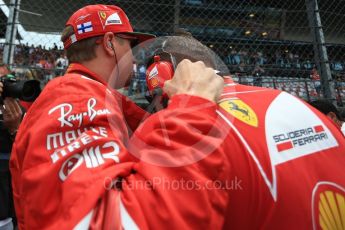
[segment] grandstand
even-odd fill
[[[323,63],[315,46],[325,45],[330,68],[330,74],[335,83],[333,87],[335,94],[333,99],[337,99],[340,105],[345,97],[344,77],[345,73],[345,59],[343,54],[345,50],[345,16],[344,11],[345,5],[338,1],[333,0],[317,1],[293,0],[289,1],[277,0],[252,0],[248,1],[206,0],[134,0],[130,1],[118,0],[103,0],[96,3],[115,4],[125,9],[136,30],[153,33],[157,35],[169,35],[178,27],[185,28],[219,55],[227,66],[234,79],[244,84],[253,84],[276,88],[287,91],[306,100],[310,100],[323,96],[323,90],[319,91],[315,88],[316,80],[311,79],[313,69],[317,69],[318,74],[325,78],[325,72],[321,68]],[[41,75],[54,70],[44,70],[44,66],[37,64],[43,60],[51,63],[53,68],[56,60],[61,54],[62,45],[59,41],[59,35],[69,15],[81,6],[94,3],[88,0],[69,1],[57,0],[53,1],[33,0],[0,0],[0,38],[1,56],[3,56],[3,45],[5,40],[6,21],[13,3],[18,3],[16,7],[18,11],[18,31],[15,44],[17,50],[12,68],[20,73],[25,73],[32,68],[38,71],[43,68]],[[323,32],[325,39],[323,43],[318,40],[312,26],[311,21],[314,12],[307,6],[307,2],[314,2],[318,3]],[[40,51],[34,52],[36,56],[32,58],[32,46]],[[146,52],[143,57],[150,56]]]

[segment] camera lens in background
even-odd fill
[[[40,84],[40,82],[36,80],[27,80],[29,81],[24,81],[22,90],[21,94],[22,94],[20,99],[24,101],[32,102],[33,101],[38,97],[41,91]]]
[[[3,98],[8,97],[17,98],[23,101],[31,102],[35,100],[39,95],[41,91],[40,84],[40,82],[36,80],[17,80],[14,78],[8,78],[3,80],[3,84],[4,84],[2,96]]]

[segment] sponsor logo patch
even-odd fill
[[[116,163],[120,162],[119,154],[120,152],[120,148],[117,143],[112,141],[108,142],[101,146],[92,147],[88,149],[85,149],[80,153],[75,154],[68,158],[62,165],[59,172],[59,177],[61,181],[65,181],[71,173],[82,165],[83,165],[87,168],[96,168],[106,163],[107,160],[110,160]]]
[[[312,212],[313,216],[313,225],[314,229],[332,230],[334,229],[341,230],[345,229],[345,190],[340,186],[336,184],[329,182],[320,183],[313,192],[313,208]]]
[[[89,121],[93,121],[97,116],[102,115],[110,114],[110,111],[107,109],[95,109],[95,108],[97,104],[97,100],[94,98],[90,98],[87,103],[87,111],[83,111],[79,113],[73,113],[73,108],[72,104],[66,103],[60,104],[49,110],[48,115],[59,112],[60,116],[57,120],[59,121],[61,125],[60,127],[68,126],[73,128],[74,124],[73,124],[76,120],[78,123],[78,128],[82,125],[85,118],[89,119]]]
[[[111,14],[106,20],[106,24],[105,22],[106,27],[108,25],[117,25],[115,24],[119,25],[123,23],[122,22],[118,14],[119,13],[115,13]]]
[[[158,75],[158,70],[156,65],[150,72],[149,75],[149,79],[150,79]]]
[[[274,141],[277,143],[277,148],[278,152],[282,152],[293,148],[310,144],[316,142],[328,139],[327,133],[325,131],[322,125],[317,125],[317,126],[294,130],[290,132],[278,134],[273,136]]]
[[[285,162],[311,154],[312,154],[338,146],[337,142],[330,130],[326,127],[320,118],[298,99],[289,94],[283,92],[279,94],[269,107],[266,113],[265,121],[266,139],[271,160],[273,165],[277,165]],[[282,116],[287,116],[283,118]]]
[[[90,16],[92,14],[86,14],[88,15],[83,15],[77,18],[75,22],[76,23],[79,21],[83,20]]]
[[[254,127],[258,127],[258,119],[256,114],[251,107],[239,99],[230,99],[232,100],[227,100],[220,102],[219,106],[236,118],[241,121],[249,125]]]
[[[151,80],[150,78],[150,83],[152,87],[154,87],[158,86],[159,81],[158,80],[157,78],[152,78]]]

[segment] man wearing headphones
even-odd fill
[[[221,118],[221,123],[224,132],[223,143],[217,147],[225,152],[226,160],[223,165],[229,169],[225,181],[220,188],[226,190],[228,195],[222,204],[223,212],[216,213],[224,217],[219,226],[224,229],[340,229],[344,226],[345,210],[345,140],[339,128],[331,121],[318,111],[303,101],[285,92],[267,88],[248,86],[235,83],[230,76],[224,76],[225,87],[218,103],[217,113]],[[148,67],[147,78],[148,86],[153,92],[163,85],[165,80],[173,76],[173,64],[179,63],[183,58],[191,57],[195,60],[202,60],[205,64],[217,69],[222,70],[213,52],[189,35],[173,36],[167,38],[162,47],[163,53],[156,53],[155,61]],[[140,128],[140,132],[133,133],[132,140],[145,143],[150,138],[142,133],[151,133],[152,127],[144,123]],[[169,196],[171,191],[167,191],[165,196]],[[144,205],[142,207],[150,208]]]
[[[34,229],[111,228],[131,228],[136,226],[142,228],[166,226],[163,216],[167,213],[181,227],[186,227],[190,223],[199,223],[202,218],[203,227],[210,227],[219,222],[212,213],[215,207],[220,206],[221,200],[212,198],[217,192],[221,194],[216,197],[226,196],[224,191],[200,191],[198,198],[193,193],[189,200],[191,206],[202,205],[208,207],[210,215],[201,217],[181,201],[181,194],[175,193],[163,201],[155,198],[163,197],[164,191],[148,186],[146,199],[153,207],[163,205],[155,220],[145,222],[145,216],[136,211],[135,221],[144,217],[144,221],[132,222],[133,210],[129,215],[127,209],[140,206],[137,197],[141,195],[142,190],[130,186],[151,184],[153,177],[151,173],[165,177],[169,182],[173,179],[201,180],[201,182],[223,178],[224,170],[209,170],[215,168],[221,168],[223,154],[216,152],[213,160],[204,160],[192,166],[177,164],[178,170],[152,164],[142,159],[140,161],[128,152],[127,148],[131,146],[130,135],[138,126],[145,113],[134,104],[115,90],[126,85],[132,70],[132,62],[131,43],[144,41],[154,36],[134,32],[127,17],[120,7],[106,5],[89,5],[75,12],[67,22],[61,37],[70,63],[67,73],[63,76],[50,81],[27,113],[18,131],[12,152],[10,165],[13,178],[13,189],[19,229]],[[176,154],[182,156],[184,160],[192,156],[203,154],[203,149],[213,148],[214,142],[206,141],[210,138],[216,140],[221,128],[214,125],[216,117],[216,102],[223,86],[223,80],[201,62],[194,63],[185,59],[177,67],[174,79],[165,83],[164,89],[171,99],[168,108],[158,116],[146,119],[148,123],[156,128],[150,134],[149,146],[141,147],[140,155],[160,159],[170,166],[177,161],[173,158]],[[190,136],[195,137],[195,130],[199,130],[198,139],[205,137],[202,147],[197,150],[186,148],[195,141]],[[170,152],[170,143],[178,144],[185,151]],[[194,114],[189,114],[186,108],[195,105],[201,105]],[[158,220],[160,224],[151,222]]]

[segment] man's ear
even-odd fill
[[[334,112],[330,112],[326,115],[329,117],[333,120],[336,118],[337,118],[335,113]]]
[[[334,112],[330,112],[326,115],[333,120],[336,124],[340,125],[340,122],[338,118]]]
[[[115,54],[113,42],[114,40],[114,34],[110,32],[108,32],[103,36],[103,40],[102,45],[105,52],[106,53],[111,56],[114,56]]]

